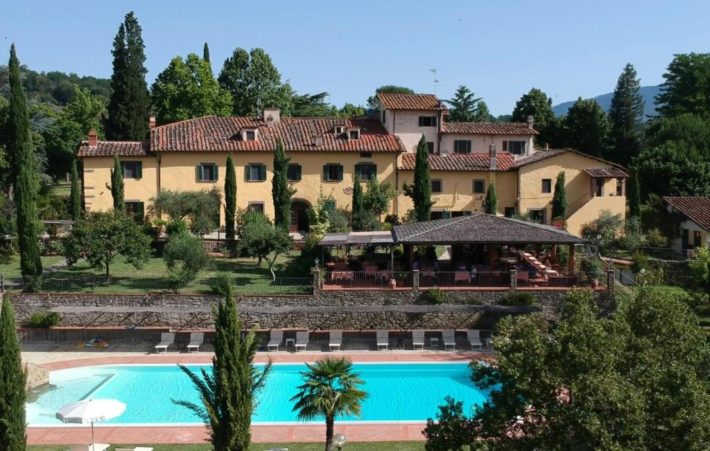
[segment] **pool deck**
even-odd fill
[[[23,360],[43,367],[49,370],[57,370],[84,366],[110,364],[143,364],[210,363],[213,356],[212,352],[185,353],[171,352],[159,355],[145,352],[131,352],[117,348],[110,350],[77,351],[70,347],[46,344],[42,346],[23,346]],[[349,357],[353,362],[466,362],[476,359],[492,359],[492,352],[454,351],[398,351],[298,352],[258,352],[255,362],[294,363],[312,362],[327,355],[341,355]],[[208,430],[203,426],[109,426],[95,425],[96,442],[122,444],[187,444],[202,443],[208,439]],[[350,442],[387,441],[424,441],[422,433],[425,422],[394,422],[390,423],[336,423],[336,432],[345,434]],[[324,440],[325,426],[320,424],[252,425],[252,441],[256,443],[276,443],[319,442]],[[32,445],[66,445],[86,443],[90,441],[90,428],[73,425],[53,427],[27,427],[28,443]]]

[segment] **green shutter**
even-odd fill
[[[201,166],[199,163],[196,167],[196,180],[198,181],[202,181],[201,174]]]
[[[372,164],[373,171],[373,175],[372,179],[375,180],[379,179],[378,178],[377,164]]]
[[[323,180],[325,181],[329,181],[328,174],[328,166],[327,164],[323,166]]]
[[[446,219],[451,218],[451,212],[449,211],[443,211],[442,214],[442,219]]]
[[[338,176],[338,181],[342,181],[343,179],[343,167],[342,165],[338,165],[338,172],[337,170]]]
[[[355,164],[355,175],[361,179],[362,179],[361,169],[361,165],[359,164]]]
[[[142,177],[142,161],[138,161],[137,163],[136,172],[136,177],[137,179],[141,179]]]
[[[217,164],[214,164],[214,172],[215,178],[214,176],[214,181],[218,181],[219,179],[219,168]]]
[[[250,165],[246,164],[244,168],[245,169],[245,173],[244,178],[245,176],[245,181],[250,181],[249,176],[250,170],[249,172]]]
[[[260,165],[260,179],[261,181],[265,181],[267,177],[267,173],[266,166],[264,165]]]
[[[137,202],[136,215],[137,218],[143,221],[145,213],[144,202]]]

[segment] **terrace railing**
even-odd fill
[[[495,288],[510,287],[511,283],[511,275],[509,271],[480,271],[473,273],[466,271],[436,271],[432,272],[424,271],[420,271],[419,278],[419,286],[424,288],[437,287],[447,288],[452,287],[466,287]]]
[[[324,274],[323,285],[325,289],[348,288],[386,288],[390,287],[390,280],[394,279],[396,282],[396,287],[407,287],[411,288],[413,285],[413,279],[412,272],[406,271],[391,271],[387,270],[375,271],[360,271],[339,270],[335,271],[326,271]]]

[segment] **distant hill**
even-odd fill
[[[645,102],[644,117],[656,115],[655,110],[656,107],[654,98],[660,91],[660,86],[646,86],[640,88],[641,94]],[[613,93],[608,93],[593,97],[607,113],[609,110]],[[569,108],[573,105],[574,101],[569,101],[553,106],[553,112],[558,116],[566,114]]]

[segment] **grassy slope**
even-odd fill
[[[7,256],[0,256],[0,274],[7,278],[11,278],[20,277],[20,260],[19,253],[15,255]],[[51,256],[47,257],[42,257],[42,261],[44,269],[54,264],[62,262],[64,258],[60,256]]]

